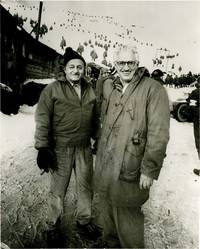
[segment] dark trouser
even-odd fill
[[[200,158],[200,142],[199,137],[200,129],[199,131],[200,127],[200,118],[199,116],[195,116],[193,122],[194,133],[195,143],[197,149],[199,160]]]
[[[141,210],[141,207],[117,207],[112,205],[107,200],[102,198],[100,202],[101,204],[101,210],[100,214],[103,230],[104,238],[110,248],[120,248],[118,247],[127,248],[144,248],[144,216]]]

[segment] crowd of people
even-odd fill
[[[200,77],[200,75],[198,74],[192,74],[190,71],[188,74],[184,75],[184,74],[178,77],[177,75],[173,76],[169,74],[166,75],[165,82],[164,84],[169,87],[176,88],[188,87],[191,84],[196,81],[197,78]]]
[[[159,70],[154,70],[151,75],[147,69],[139,66],[138,54],[135,48],[125,45],[116,50],[113,56],[114,67],[112,71],[102,70],[98,79],[93,87],[91,80],[85,75],[86,65],[84,58],[71,48],[67,48],[64,54],[60,59],[61,63],[55,81],[44,88],[39,99],[35,115],[36,124],[35,139],[35,147],[38,151],[37,162],[39,168],[50,175],[49,212],[47,220],[48,227],[47,236],[47,244],[51,247],[65,247],[65,240],[61,237],[60,224],[64,211],[63,204],[73,169],[75,173],[77,202],[76,211],[76,222],[77,230],[81,235],[94,240],[103,235],[106,247],[115,248],[144,248],[144,216],[141,210],[142,205],[148,200],[150,188],[158,178],[166,154],[166,150],[169,139],[169,129],[170,117],[169,102],[166,90],[163,86],[163,72]],[[100,224],[95,224],[92,211],[92,205],[94,192],[99,196],[100,204],[97,208],[100,214]],[[97,155],[94,166],[93,162],[93,154]]]

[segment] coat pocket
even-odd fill
[[[135,135],[131,138],[126,147],[123,160],[122,167],[120,173],[119,179],[124,181],[131,182],[135,181],[139,178],[140,174],[140,169],[143,156],[145,148],[145,145],[146,139],[145,139],[140,136],[139,137],[139,133],[135,133]]]
[[[139,186],[139,181],[130,182],[122,181],[118,180],[118,181],[113,182],[111,186],[110,187],[108,194],[108,198],[114,206],[121,207],[140,207],[146,202],[149,197],[149,189],[140,189]]]
[[[137,157],[143,155],[144,153],[145,148],[146,140],[142,134],[142,130],[141,132],[137,132],[133,135],[131,139],[128,143],[126,147],[126,151],[127,151],[131,154]]]

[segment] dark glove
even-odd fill
[[[45,148],[41,148],[38,150],[37,163],[39,168],[44,170],[44,171],[48,173],[49,171],[49,169],[56,170],[57,170],[57,162],[55,153],[49,148],[47,148],[43,147]]]

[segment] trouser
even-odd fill
[[[92,187],[93,161],[92,155],[90,147],[60,147],[56,146],[55,150],[57,158],[57,162],[58,170],[53,172],[50,176],[50,191],[48,201],[49,213],[48,222],[50,229],[55,225],[58,219],[62,216],[63,212],[64,204],[64,200],[69,183],[71,177],[72,169],[74,169],[76,182],[77,205],[76,216],[77,221],[81,224],[87,224],[91,219],[91,206],[93,195]]]
[[[112,205],[109,201],[105,199],[100,199],[101,206],[100,219],[102,226],[104,239],[110,248],[120,248],[118,247],[127,248],[144,248],[144,216],[141,210],[141,207],[117,207]]]
[[[200,126],[200,117],[198,116],[196,116],[193,121],[193,126],[194,132],[195,144],[197,149],[199,160],[200,158],[200,138],[199,140],[200,134],[199,134],[200,132],[200,128],[199,130]]]

